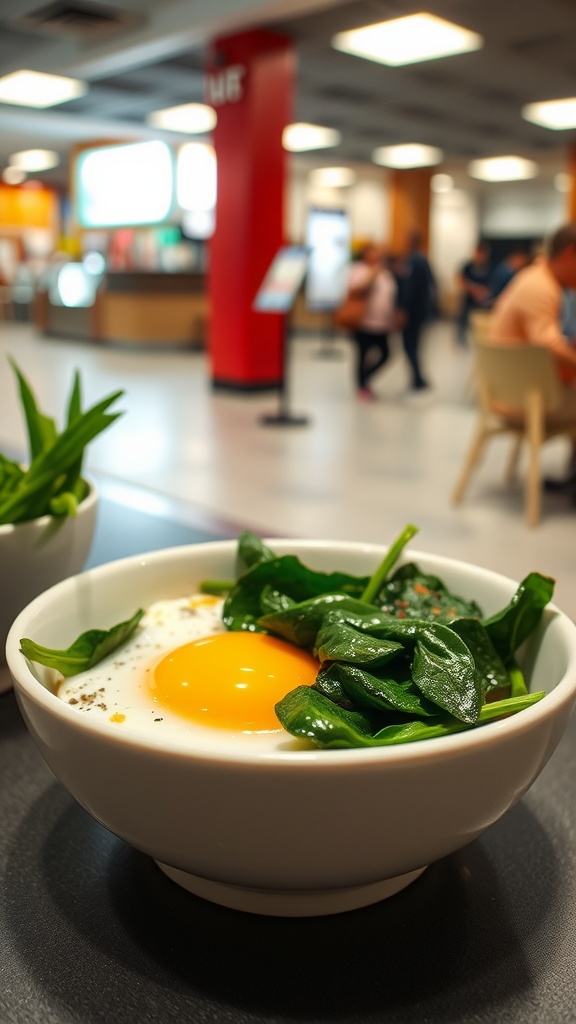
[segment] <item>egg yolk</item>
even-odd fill
[[[186,718],[208,726],[254,732],[282,731],[274,710],[274,705],[296,686],[313,684],[320,666],[310,654],[280,639],[261,633],[239,631],[217,634],[187,643],[164,656],[155,667],[150,684],[155,702]]]

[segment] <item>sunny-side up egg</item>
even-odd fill
[[[227,632],[221,622],[223,601],[204,594],[175,600],[158,602],[149,608],[130,640],[91,670],[63,680],[58,689],[58,697],[81,712],[134,730],[193,737],[195,743],[213,743],[215,738],[248,737],[274,745],[287,736],[275,715],[274,705],[294,687],[313,683],[319,668],[318,662],[308,653],[280,639],[257,632]]]

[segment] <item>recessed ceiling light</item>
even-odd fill
[[[26,172],[21,168],[14,166],[7,166],[2,173],[2,179],[6,184],[13,185],[21,184],[26,179]]]
[[[27,70],[21,70],[0,78],[0,102],[39,108],[45,108],[78,98],[86,93],[88,88],[86,83],[76,79]]]
[[[405,169],[435,165],[441,162],[443,158],[443,151],[436,147],[414,143],[380,147],[373,151],[372,158],[375,163],[384,166],[397,169]]]
[[[484,41],[480,35],[455,24],[427,13],[419,13],[339,33],[333,37],[332,44],[336,49],[371,60],[392,66],[404,65],[476,50],[482,47]]]
[[[346,187],[352,185],[356,180],[356,175],[351,168],[343,166],[344,167],[322,167],[313,169],[310,173],[309,178],[310,183],[316,186],[325,187]]]
[[[451,175],[443,173],[438,173],[431,176],[430,187],[433,192],[438,193],[444,193],[452,190],[454,186],[454,180]]]
[[[530,103],[522,108],[522,116],[525,120],[553,130],[564,130],[576,127],[576,98],[566,98],[552,101]]]
[[[215,110],[208,105],[196,103],[190,103],[151,112],[147,117],[148,125],[165,130],[194,134],[212,131],[216,124],[217,118]]]
[[[330,128],[307,123],[295,123],[285,127],[282,138],[284,149],[295,152],[328,148],[338,145],[341,140],[340,132]]]
[[[9,162],[11,166],[29,172],[41,171],[50,169],[56,167],[60,162],[60,158],[57,152],[49,150],[39,149],[33,149],[14,153],[9,158]]]
[[[538,175],[539,169],[535,162],[518,156],[502,156],[486,159],[474,160],[468,166],[468,172],[471,177],[486,181],[506,181],[530,179]]]

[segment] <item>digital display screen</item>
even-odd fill
[[[82,228],[93,228],[146,225],[164,222],[170,218],[174,202],[175,188],[175,173],[173,152],[165,142],[155,141],[100,147],[80,153],[75,164],[75,188],[76,218]]]
[[[333,310],[338,307],[346,291],[347,280],[350,258],[351,235],[349,218],[345,210],[313,208],[308,214],[306,241],[310,251],[310,259],[306,283],[306,307],[313,311]]]

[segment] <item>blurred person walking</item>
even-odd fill
[[[374,243],[369,243],[364,248],[359,259],[350,266],[348,281],[348,295],[353,298],[364,298],[364,311],[352,334],[356,349],[355,379],[359,400],[373,400],[376,396],[369,385],[376,372],[389,360],[389,332],[394,329],[398,286],[393,275],[383,262],[384,250]]]
[[[407,253],[401,265],[399,281],[398,306],[400,311],[403,347],[411,372],[411,382],[408,394],[417,394],[429,390],[430,385],[423,375],[420,362],[420,350],[422,330],[427,322],[438,313],[437,285],[428,260],[422,249],[423,239],[421,232],[414,230],[407,235]]]
[[[470,260],[462,266],[457,276],[457,284],[460,294],[460,307],[457,318],[456,327],[456,334],[457,342],[462,346],[466,346],[468,342],[468,331],[470,314],[473,310],[487,308],[490,303],[490,291],[488,282],[490,271],[490,248],[486,242],[479,242],[474,251]]]

